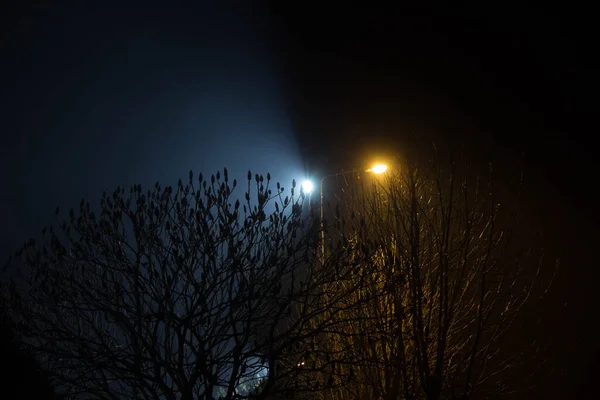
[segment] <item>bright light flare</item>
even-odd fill
[[[386,172],[387,168],[388,168],[387,165],[383,164],[377,164],[373,166],[369,171],[374,173],[376,174],[380,174]]]
[[[314,189],[314,185],[312,181],[308,180],[304,180],[301,185],[302,189],[305,194],[310,194],[312,193]]]

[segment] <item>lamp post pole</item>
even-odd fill
[[[323,195],[323,184],[325,179],[330,176],[324,176],[320,181],[320,219],[321,241],[321,264],[324,265],[325,261],[325,243],[324,222],[324,218]]]
[[[325,262],[325,243],[324,220],[324,215],[323,192],[323,187],[324,181],[328,178],[346,175],[348,174],[360,172],[360,169],[355,169],[353,170],[340,172],[338,173],[327,175],[321,178],[320,183],[320,217],[321,239],[321,262],[323,266]],[[367,170],[368,173],[371,170]]]
[[[320,183],[320,218],[321,240],[321,262],[323,266],[325,262],[325,243],[324,220],[323,187],[324,181],[328,178],[346,175],[363,171],[364,170],[358,169],[352,169],[354,170],[340,172],[338,173],[327,175],[321,178]],[[366,170],[365,172],[371,172],[369,173],[379,174],[383,173],[387,170],[387,166],[383,164],[378,164],[371,168]]]

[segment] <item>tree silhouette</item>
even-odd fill
[[[54,386],[68,398],[133,399],[226,399],[258,398],[314,390],[298,384],[304,373],[299,362],[307,340],[324,328],[318,324],[308,331],[305,323],[327,309],[329,303],[322,299],[320,284],[332,282],[334,277],[317,263],[318,222],[293,183],[288,197],[279,183],[272,189],[271,179],[249,173],[246,193],[235,198],[236,181],[230,182],[225,170],[205,180],[201,175],[195,182],[191,171],[186,186],[180,181],[175,189],[157,185],[145,194],[140,185],[135,185],[127,192],[120,187],[111,195],[103,195],[98,216],[83,199],[78,214],[71,210],[67,221],[61,220],[58,208],[59,229],[44,230],[42,242],[29,241],[17,254],[21,266],[19,275],[4,294],[18,323],[24,346],[48,372]],[[342,266],[345,258],[342,245],[336,261]]]
[[[325,221],[325,254],[321,254],[320,213],[293,184],[288,196],[279,184],[273,189],[270,177],[248,174],[247,190],[238,196],[226,170],[205,180],[201,174],[195,182],[191,171],[188,183],[142,192],[140,184],[102,197],[98,217],[83,200],[77,215],[71,209],[67,221],[59,220],[59,229],[49,228],[39,245],[32,239],[16,254],[20,273],[2,291],[24,351],[32,355],[48,374],[52,384],[65,398],[136,399],[398,399],[468,399],[480,394],[492,397],[511,390],[503,373],[517,362],[503,350],[502,339],[528,299],[540,274],[541,260],[523,243],[514,243],[515,207],[500,207],[490,169],[486,179],[477,178],[466,166],[434,160],[426,163],[397,162],[385,175],[344,175],[352,180],[343,189]]]

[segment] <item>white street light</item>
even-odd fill
[[[308,180],[304,180],[301,185],[302,189],[305,194],[310,194],[312,193],[314,189],[314,185],[312,181]]]

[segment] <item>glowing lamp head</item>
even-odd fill
[[[387,165],[383,164],[376,164],[378,165],[374,165],[370,170],[372,172],[376,174],[380,174],[386,172],[387,168],[388,168]]]
[[[312,181],[308,180],[304,180],[301,185],[302,189],[305,194],[310,194],[312,193],[314,189],[314,185]]]

